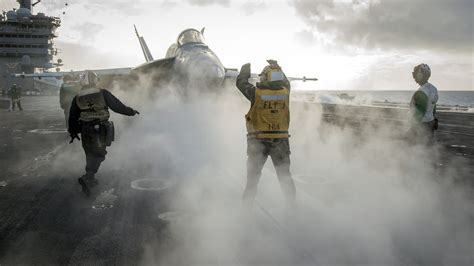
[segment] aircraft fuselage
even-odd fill
[[[178,75],[180,80],[185,82],[187,85],[206,86],[206,85],[213,86],[220,85],[223,83],[225,76],[225,68],[214,52],[206,45],[202,43],[188,43],[178,47],[175,51],[175,60],[173,66],[174,71]]]
[[[152,57],[143,38],[138,35],[145,57],[148,62],[133,69],[132,72],[152,80],[151,85],[162,84],[171,84],[186,91],[195,88],[201,90],[211,89],[213,90],[224,83],[226,74],[226,70],[216,54],[205,44],[202,32],[194,29],[187,29],[180,33],[176,42],[171,45],[166,54],[165,58],[157,60],[147,60]]]

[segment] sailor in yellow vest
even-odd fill
[[[93,71],[86,71],[81,77],[80,82],[82,87],[80,92],[72,99],[69,115],[68,128],[71,138],[70,144],[75,139],[81,140],[78,135],[80,132],[82,139],[82,145],[84,149],[86,157],[86,173],[77,180],[82,187],[82,191],[88,196],[90,195],[90,188],[95,186],[99,183],[95,176],[107,153],[106,146],[110,146],[114,138],[114,129],[113,124],[109,119],[109,108],[115,112],[129,116],[133,116],[140,113],[139,112],[125,105],[111,93],[107,90],[98,88],[98,77]]]
[[[269,155],[273,162],[281,187],[286,198],[290,203],[294,203],[295,199],[295,186],[290,173],[290,160],[289,133],[288,133],[290,118],[289,104],[290,86],[288,80],[283,72],[281,68],[275,60],[266,60],[270,64],[265,67],[259,76],[261,80],[254,86],[248,81],[251,75],[250,64],[243,65],[237,78],[236,85],[246,98],[252,103],[249,112],[245,115],[247,130],[247,182],[243,197],[244,203],[248,205],[252,204],[256,196],[258,184],[262,169]]]
[[[421,87],[413,94],[410,104],[410,111],[412,115],[412,125],[407,135],[408,138],[413,142],[429,144],[433,144],[434,140],[434,132],[438,126],[438,121],[436,118],[436,105],[439,98],[437,88],[428,81],[431,75],[430,67],[426,64],[421,64],[414,67],[412,74],[413,78]]]

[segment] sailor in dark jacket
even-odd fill
[[[133,116],[140,113],[139,112],[125,105],[111,93],[108,90],[97,88],[98,77],[93,71],[87,71],[81,77],[81,91],[73,98],[69,112],[68,129],[71,139],[70,144],[75,139],[80,140],[79,135],[81,133],[82,143],[86,157],[86,173],[78,179],[83,191],[86,195],[90,195],[90,188],[95,186],[99,183],[95,176],[107,153],[106,146],[110,146],[113,139],[113,123],[109,121],[110,114],[109,109],[117,113],[128,116]]]

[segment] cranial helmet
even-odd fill
[[[80,77],[80,84],[83,86],[95,86],[99,82],[99,78],[96,73],[92,71],[86,70]]]
[[[413,77],[417,83],[426,83],[430,77],[431,76],[431,72],[430,67],[426,64],[422,63],[414,67],[412,74]]]
[[[74,80],[72,79],[74,78],[70,75],[64,75],[63,78],[63,82],[66,82]]]
[[[260,79],[260,82],[271,81],[282,81],[286,80],[286,77],[281,68],[278,64],[276,60],[268,60],[266,61],[270,64],[266,66],[265,67],[259,75]]]

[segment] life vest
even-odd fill
[[[280,89],[267,89],[257,88],[255,91],[255,100],[249,111],[245,116],[248,135],[249,138],[265,139],[284,138],[288,138],[289,136],[288,132],[290,119],[289,106],[289,89],[283,87]]]
[[[103,96],[101,89],[95,88],[89,88],[81,90],[77,95],[76,102],[78,107],[81,111],[79,120],[81,121],[90,122],[96,120],[103,121],[107,120],[110,116],[107,105]]]

